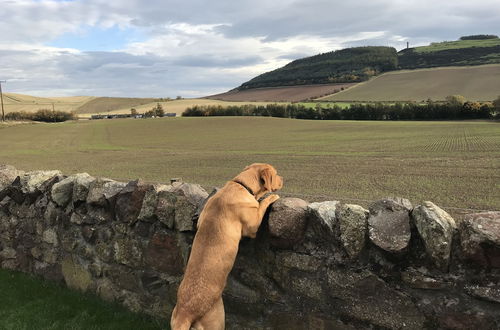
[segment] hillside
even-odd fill
[[[396,69],[397,61],[397,54],[395,49],[391,47],[356,47],[330,52],[296,60],[283,67],[270,72],[264,73],[241,85],[238,89],[241,90],[253,88],[300,85],[334,83],[348,83],[364,81],[378,73]]]
[[[250,103],[257,106],[276,102],[276,100],[260,102],[239,102],[239,100],[229,100],[200,98],[198,99],[178,99],[180,100],[146,98],[95,97],[86,96],[68,97],[39,97],[27,95],[11,93],[3,93],[5,113],[22,111],[29,112],[35,112],[41,109],[51,109],[54,104],[54,110],[61,111],[74,112],[81,118],[87,118],[94,114],[119,114],[130,113],[130,108],[135,108],[140,114],[150,110],[159,103],[167,113],[176,113],[179,117],[188,107],[199,106],[232,106],[234,105],[239,106]],[[313,94],[310,98],[332,93],[336,90],[341,90],[340,86],[333,88],[331,86],[321,94]]]
[[[318,100],[331,101],[420,101],[430,99],[435,100],[444,100],[447,95],[463,95],[467,100],[492,101],[500,94],[500,64],[489,65],[466,67],[452,67],[389,72],[334,95],[321,98]]]
[[[94,99],[94,97],[86,96],[64,97],[39,97],[14,93],[3,93],[3,100],[5,113],[22,111],[33,112],[43,109],[52,109],[52,106],[55,110],[62,111],[69,111],[67,112],[75,111],[84,104]]]
[[[158,99],[150,98],[131,98],[109,97],[76,96],[74,97],[39,97],[14,93],[4,93],[3,96],[5,113],[22,111],[29,112],[35,112],[41,109],[47,109],[61,111],[73,112],[77,114],[107,112],[115,110],[121,110],[125,109],[129,112],[131,107],[134,107],[147,104],[153,104]]]

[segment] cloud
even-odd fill
[[[294,59],[351,46],[366,45],[384,45],[404,48],[407,41],[414,46],[442,40],[454,40],[463,35],[486,33],[490,34],[500,30],[500,3],[496,0],[440,0],[373,0],[368,2],[363,0],[284,0],[280,1],[256,0],[214,0],[210,2],[199,0],[180,1],[168,0],[84,0],[63,1],[41,0],[17,0],[13,1],[1,1],[0,26],[2,37],[0,44],[0,78],[9,80],[6,90],[44,95],[67,95],[176,96],[200,96],[224,91],[235,87],[259,74],[279,67]]]

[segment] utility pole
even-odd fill
[[[1,87],[2,82],[5,83],[7,82],[4,80],[0,80],[0,100],[2,111],[2,121],[5,121],[4,107],[3,100],[2,85]]]

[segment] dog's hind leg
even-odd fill
[[[218,300],[217,300],[210,310],[200,319],[193,324],[193,328],[197,330],[225,330],[225,314],[223,302],[222,297]]]
[[[192,322],[190,320],[186,318],[182,318],[182,317],[178,311],[176,306],[173,311],[171,319],[170,324],[172,330],[190,330]]]

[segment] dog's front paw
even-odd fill
[[[270,195],[266,198],[269,202],[270,204],[275,202],[276,201],[281,197],[275,194],[272,194]]]

